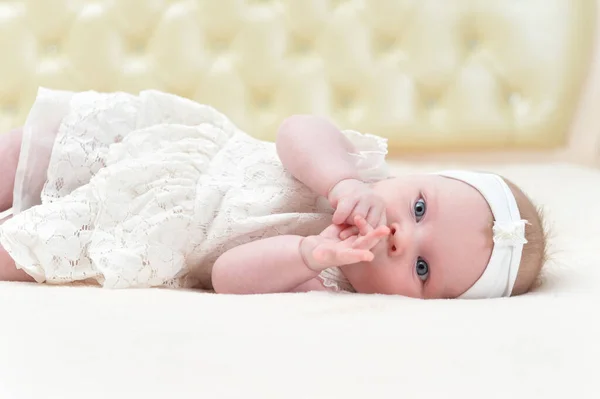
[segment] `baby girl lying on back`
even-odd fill
[[[456,171],[389,177],[385,159],[388,147],[384,139],[351,131],[341,131],[325,119],[309,116],[291,116],[280,125],[276,143],[264,142],[247,135],[216,110],[176,96],[149,90],[136,96],[123,93],[59,92],[41,89],[24,128],[23,149],[19,132],[1,137],[2,175],[0,198],[1,211],[13,206],[13,217],[0,226],[0,279],[56,284],[86,281],[112,288],[147,287],[198,288],[238,294],[325,290],[404,295],[419,298],[494,298],[528,293],[544,264],[545,240],[541,220],[533,204],[517,186],[495,174]],[[54,145],[36,148],[36,143],[45,141]]]

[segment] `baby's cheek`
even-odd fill
[[[370,268],[370,277],[378,292],[388,295],[397,295],[417,298],[421,296],[420,284],[416,284],[413,275],[411,275],[409,268],[399,262],[394,262],[387,259],[376,259],[372,264],[372,268]]]

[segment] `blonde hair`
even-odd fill
[[[528,242],[524,246],[519,271],[512,291],[511,296],[521,295],[529,292],[540,284],[542,268],[548,259],[547,240],[547,233],[544,227],[543,213],[517,185],[505,178],[503,178],[511,190],[514,196],[522,219],[527,220],[529,224],[526,227],[525,237]]]

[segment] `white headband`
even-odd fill
[[[494,218],[493,233],[494,244],[489,262],[481,277],[463,294],[458,298],[469,299],[477,299],[494,298],[510,296],[519,270],[523,246],[527,241],[525,237],[525,225],[527,221],[521,219],[520,214],[515,198],[510,189],[503,179],[494,174],[453,170],[439,172],[435,174],[462,181],[472,186],[479,191],[489,204]]]

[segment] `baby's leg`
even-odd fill
[[[2,177],[0,180],[0,213],[10,208],[13,202],[13,194],[15,175],[18,163],[22,138],[22,127],[5,134],[0,135],[0,174]]]
[[[4,249],[1,245],[0,248],[0,281],[30,282],[36,281],[22,270],[16,268],[15,263],[8,253]]]

